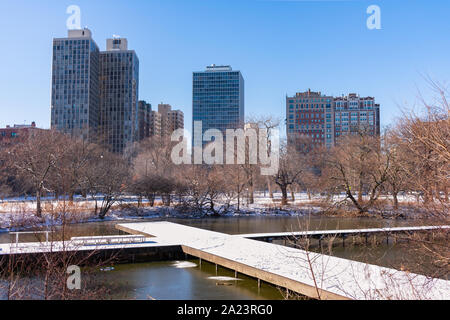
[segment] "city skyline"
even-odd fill
[[[409,105],[415,104],[420,89],[426,87],[423,75],[429,75],[438,81],[450,70],[449,60],[444,58],[449,45],[436,36],[430,36],[430,31],[448,28],[449,24],[444,15],[446,3],[437,1],[429,4],[378,1],[382,14],[382,30],[368,30],[365,25],[367,15],[365,10],[370,2],[362,1],[331,3],[326,6],[314,2],[252,1],[232,2],[234,9],[227,8],[225,2],[208,3],[190,0],[189,5],[179,1],[152,2],[131,7],[118,3],[107,6],[101,1],[95,4],[78,1],[82,14],[82,27],[87,26],[93,31],[95,39],[110,38],[113,32],[129,39],[132,47],[139,53],[141,62],[141,88],[139,98],[155,105],[160,101],[170,101],[184,112],[186,124],[192,123],[192,72],[214,63],[230,65],[244,73],[246,78],[246,116],[273,114],[284,120],[285,97],[309,88],[335,96],[356,92],[363,96],[375,96],[382,107],[381,126],[390,125],[401,112],[397,105],[407,101]],[[38,4],[18,1],[5,6],[2,2],[0,20],[16,31],[13,38],[8,32],[3,39],[4,46],[17,48],[15,55],[22,56],[20,68],[6,62],[14,58],[8,50],[1,53],[1,66],[5,76],[0,78],[2,109],[14,112],[4,112],[0,120],[0,128],[10,124],[36,121],[38,127],[50,128],[50,83],[51,39],[64,36],[67,32],[65,23],[68,16],[65,11],[71,3],[67,1],[45,1]],[[148,26],[142,27],[131,18],[148,16]],[[104,13],[116,17],[123,13],[123,19],[110,21],[99,16]],[[32,13],[40,18],[41,28],[33,28]],[[219,28],[231,17],[235,18],[226,32]],[[176,26],[169,26],[168,17],[177,17]],[[417,27],[413,21],[419,18],[428,22]],[[267,26],[262,21],[276,21],[280,24]],[[203,39],[208,39],[211,49],[201,43]],[[208,16],[208,12],[216,12],[214,19]],[[18,95],[25,87],[27,95]],[[248,27],[238,35],[235,31]],[[209,28],[197,28],[207,23]],[[333,39],[335,33],[339,33],[339,39]],[[271,43],[266,49],[263,43]],[[98,46],[104,51],[101,41]],[[106,11],[101,14],[100,6]],[[177,12],[170,12],[176,6]],[[336,31],[331,29],[337,23]],[[26,36],[27,41],[19,41]]]

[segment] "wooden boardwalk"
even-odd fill
[[[430,278],[425,276],[325,255],[269,243],[248,239],[241,235],[229,235],[167,222],[149,222],[120,224],[116,226],[120,230],[133,234],[139,234],[156,237],[161,241],[169,241],[180,244],[185,253],[247,275],[312,298],[333,299],[429,299],[435,300],[444,299],[450,299],[450,281]],[[332,234],[337,233],[333,229]]]
[[[64,241],[42,242],[11,243],[0,244],[0,258],[2,255],[19,254],[50,253],[54,253],[68,251],[97,251],[101,250],[124,249],[159,247],[167,247],[178,246],[179,244],[173,241],[154,238],[147,238],[146,241],[141,241],[134,243],[112,243],[108,244],[104,243],[92,244],[84,244],[78,239]]]
[[[312,231],[299,231],[285,232],[263,233],[242,234],[236,235],[238,236],[250,239],[265,240],[301,238],[303,237],[310,238],[323,238],[329,236],[347,237],[348,236],[368,236],[378,234],[384,235],[386,236],[398,234],[407,234],[419,232],[439,231],[440,230],[450,231],[450,226],[444,225],[442,226],[427,226],[405,227],[381,228],[355,229],[330,230]]]

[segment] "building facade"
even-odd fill
[[[107,39],[107,47],[106,51],[100,53],[100,120],[99,118],[100,137],[113,153],[122,153],[126,147],[139,139],[139,118],[138,103],[139,81],[139,61],[136,53],[132,50],[128,50],[127,40],[123,38],[117,38],[113,39]]]
[[[363,132],[368,135],[379,136],[380,134],[380,105],[375,103],[375,98],[371,97],[361,97],[354,93],[352,93],[347,96],[338,98],[335,98],[334,103],[335,106],[334,111],[334,123],[335,127],[333,140],[334,145],[340,137],[349,134],[355,134],[359,132]]]
[[[333,106],[333,96],[322,95],[321,92],[313,92],[309,90],[306,92],[296,93],[295,97],[286,97],[287,130],[287,136],[290,141],[297,143],[303,143],[312,146],[319,146],[329,143],[327,139],[333,130],[333,125],[330,120]]]
[[[80,30],[68,30],[68,38],[57,38],[53,40],[52,80],[51,105],[51,127],[58,130],[86,140],[92,140],[97,133],[99,110],[99,58],[100,54],[98,46],[92,38],[91,30],[87,29]]]
[[[19,143],[24,142],[30,134],[30,133],[34,132],[38,130],[43,130],[36,127],[36,123],[33,122],[29,125],[23,125],[25,124],[15,125],[11,126],[7,125],[6,128],[0,128],[0,147],[7,147]]]
[[[80,30],[68,30],[68,38],[54,38],[53,45],[51,110],[51,128],[93,142],[102,143],[111,151],[121,154],[128,145],[140,139],[140,135],[146,128],[140,129],[140,124],[145,125],[145,120],[139,119],[146,113],[140,113],[138,104],[139,82],[139,61],[135,52],[128,49],[127,39],[123,38],[107,39],[106,51],[100,51],[92,36],[91,30],[85,28]]]
[[[193,134],[194,132],[194,122],[198,121],[202,121],[202,134],[209,129],[220,129],[224,134],[226,129],[230,129],[243,128],[245,111],[244,100],[244,80],[240,71],[235,71],[229,66],[219,66],[213,65],[207,67],[205,71],[197,72],[193,72]],[[194,140],[194,133],[193,135],[193,146],[199,146],[200,142]]]
[[[138,105],[139,132],[138,139],[139,141],[144,139],[150,136],[150,118],[152,110],[152,108],[151,104],[150,104],[145,101],[140,101],[139,100]]]
[[[298,145],[302,144],[312,147],[325,146],[328,148],[334,146],[341,136],[349,134],[355,134],[362,131],[368,134],[378,136],[380,135],[380,105],[375,103],[375,98],[371,97],[361,97],[356,94],[352,93],[347,96],[337,97],[324,95],[320,92],[315,92],[309,91],[297,93],[292,97],[286,97],[286,124],[288,141]]]
[[[161,116],[161,136],[171,136],[174,131],[178,129],[184,129],[184,113],[179,110],[172,110],[172,106],[169,104],[158,104],[158,112]]]
[[[149,121],[149,136],[162,136],[162,116],[159,112],[155,111],[151,111]]]

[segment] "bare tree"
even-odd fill
[[[7,167],[19,177],[29,180],[32,184],[36,195],[36,216],[41,217],[42,213],[41,202],[41,196],[44,191],[50,192],[52,190],[49,187],[50,183],[49,178],[56,165],[62,158],[64,154],[63,149],[70,143],[70,139],[66,136],[55,131],[37,131],[32,134],[22,143],[16,145],[7,151],[8,157],[6,163]]]
[[[330,150],[325,156],[324,166],[322,170],[323,181],[327,183],[324,187],[332,194],[341,192],[345,192],[346,196],[361,214],[367,212],[374,204],[379,197],[388,178],[388,174],[391,162],[391,153],[384,153],[381,147],[379,138],[358,131],[359,134],[343,136],[335,147]],[[367,202],[363,202],[363,193],[367,193],[369,198]]]
[[[301,174],[306,170],[304,162],[298,151],[293,147],[289,146],[285,145],[281,147],[280,152],[279,167],[277,172],[274,177],[274,182],[280,187],[282,194],[282,200],[281,204],[285,206],[288,202],[288,188],[299,181]]]

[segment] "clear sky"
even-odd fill
[[[331,95],[339,95],[354,92],[366,96],[374,96],[381,105],[382,127],[391,124],[400,113],[398,105],[412,105],[417,99],[419,90],[426,90],[427,85],[423,78],[425,74],[439,81],[448,82],[450,73],[450,1],[446,0],[333,0],[300,1],[296,0],[101,0],[39,0],[0,0],[0,127],[10,124],[36,121],[39,127],[48,128],[50,124],[50,90],[52,37],[66,37],[66,8],[73,4],[81,7],[81,25],[90,28],[101,50],[105,49],[106,38],[110,38],[113,34],[128,38],[129,48],[136,51],[140,60],[140,99],[147,100],[155,107],[163,101],[185,112],[185,127],[191,130],[192,108],[192,72],[203,70],[209,64],[226,64],[242,72],[245,80],[246,116],[273,115],[285,119],[285,96],[309,89]],[[368,5],[377,4],[381,10],[381,30],[369,30],[366,25]]]

